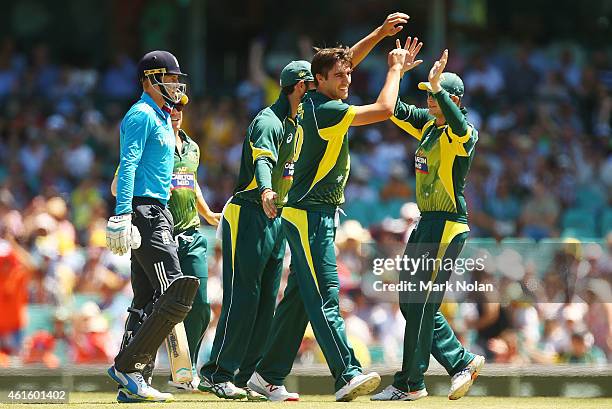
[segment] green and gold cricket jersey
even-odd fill
[[[333,100],[321,93],[314,90],[307,92],[301,104],[298,114],[298,121],[301,127],[295,149],[295,174],[293,184],[288,195],[287,206],[299,208],[307,210],[322,207],[335,207],[344,203],[344,190],[349,174],[350,162],[347,133],[355,115],[354,107],[339,100]]]
[[[450,98],[449,93],[443,90],[434,95],[447,121],[443,126],[435,126],[435,118],[428,113],[428,109],[419,109],[414,106],[405,104],[398,99],[394,115],[391,119],[394,123],[420,141],[415,156],[416,190],[417,203],[421,212],[440,212],[450,220],[467,223],[467,210],[464,194],[465,183],[475,151],[475,146],[478,139],[478,132],[465,118],[466,110],[458,108]]]
[[[196,183],[197,185],[197,173],[200,157],[199,147],[183,130],[179,130],[179,135],[183,141],[181,152],[178,152],[178,146],[175,150],[174,159],[174,165],[171,183],[171,195],[168,206],[174,220],[174,234],[180,233],[192,227],[200,227],[200,221],[197,208]]]
[[[253,120],[248,128],[246,137],[243,144],[242,155],[238,182],[234,192],[234,197],[256,203],[261,205],[261,193],[265,188],[270,188],[277,193],[277,206],[282,207],[286,200],[287,193],[292,185],[294,172],[294,149],[297,139],[298,127],[295,121],[289,117],[290,113],[289,100],[282,93],[274,104],[261,110]],[[265,161],[271,169],[271,181],[262,183],[259,187],[256,178],[256,161]]]

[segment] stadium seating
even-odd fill
[[[612,207],[608,207],[603,211],[601,219],[600,228],[600,232],[601,236],[605,236],[610,232],[612,232]]]
[[[592,237],[596,236],[596,228],[595,217],[592,212],[586,212],[582,209],[578,208],[572,208],[574,209],[569,209],[563,214],[562,221],[563,232],[561,237],[573,237],[577,238]]]
[[[28,324],[25,330],[24,336],[28,336],[39,330],[43,330],[52,331],[53,327],[53,319],[55,308],[52,306],[45,304],[30,304],[28,307]]]
[[[588,185],[582,185],[576,188],[576,207],[583,211],[592,213],[597,212],[606,206],[606,195],[600,185],[594,184],[590,184]]]

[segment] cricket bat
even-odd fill
[[[173,381],[177,383],[185,383],[193,381],[192,370],[192,365],[184,324],[181,322],[175,326],[166,339],[166,348],[168,352],[171,372]]]

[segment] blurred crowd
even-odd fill
[[[612,297],[609,293],[612,273],[612,58],[603,51],[593,51],[566,44],[537,48],[527,44],[512,44],[497,49],[459,50],[452,49],[448,70],[459,73],[465,81],[468,118],[479,130],[480,137],[465,193],[470,215],[471,237],[492,240],[500,247],[516,238],[539,250],[548,239],[577,245],[581,251],[550,251],[550,264],[536,268],[527,263],[517,276],[493,266],[478,279],[496,281],[499,293],[490,299],[451,300],[442,307],[460,338],[475,351],[485,353],[492,361],[509,363],[602,362],[612,360]],[[109,363],[119,345],[130,295],[128,258],[112,255],[105,247],[105,223],[114,206],[109,187],[118,159],[118,126],[124,112],[139,95],[134,59],[118,53],[107,67],[71,66],[56,60],[44,42],[25,53],[17,49],[11,39],[0,40],[0,159],[0,312],[0,364],[40,362],[52,367],[69,363]],[[417,143],[390,122],[350,130],[352,173],[346,191],[346,218],[338,233],[338,256],[342,290],[341,305],[350,339],[362,363],[399,363],[404,326],[395,298],[371,292],[372,258],[401,255],[407,236],[420,216],[414,202],[413,153]],[[261,42],[251,45],[249,72],[228,95],[195,97],[185,111],[185,129],[200,145],[202,156],[199,179],[210,207],[219,212],[234,188],[245,130],[255,113],[278,96],[277,72],[266,63]],[[354,72],[349,104],[373,101],[384,79],[385,55],[376,53]],[[220,309],[222,257],[218,246],[209,246],[209,287],[213,316],[200,357],[206,359]],[[415,88],[429,68],[427,63],[402,81],[402,99],[424,107],[426,97]],[[304,364],[323,360],[309,329],[297,359]],[[581,277],[581,291],[568,285],[567,276]]]

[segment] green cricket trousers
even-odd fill
[[[192,364],[195,368],[200,347],[205,331],[210,321],[210,306],[207,295],[208,268],[207,261],[207,240],[197,228],[193,227],[175,235],[175,239],[178,244],[178,256],[181,269],[184,275],[196,277],[200,279],[200,285],[196,294],[191,310],[185,319],[184,323]]]
[[[465,349],[457,339],[452,329],[444,317],[438,310],[444,294],[444,290],[434,291],[421,287],[421,283],[446,284],[452,273],[452,268],[448,268],[461,252],[469,231],[468,224],[451,220],[441,212],[424,212],[416,229],[412,232],[404,254],[410,258],[421,259],[440,260],[440,263],[423,264],[414,271],[402,273],[404,279],[416,283],[416,291],[409,291],[400,294],[400,309],[406,321],[404,340],[402,369],[395,374],[393,385],[403,391],[415,391],[425,388],[424,375],[428,368],[430,352],[451,376],[465,368],[475,356]]]
[[[266,346],[264,356],[256,370],[267,382],[278,385],[282,383],[290,371],[309,320],[334,379],[336,391],[346,384],[355,376],[362,372],[361,366],[347,340],[344,322],[339,312],[339,284],[334,243],[336,230],[334,208],[314,211],[285,207],[282,214],[282,227],[291,251],[291,263],[292,269],[283,298],[277,309],[269,342]]]
[[[239,386],[245,386],[261,357],[270,332],[283,265],[286,242],[282,236],[280,218],[268,219],[260,205],[239,199],[234,197],[224,211],[222,222],[223,278],[223,303],[209,362],[202,367],[200,374],[214,383],[230,381]]]

